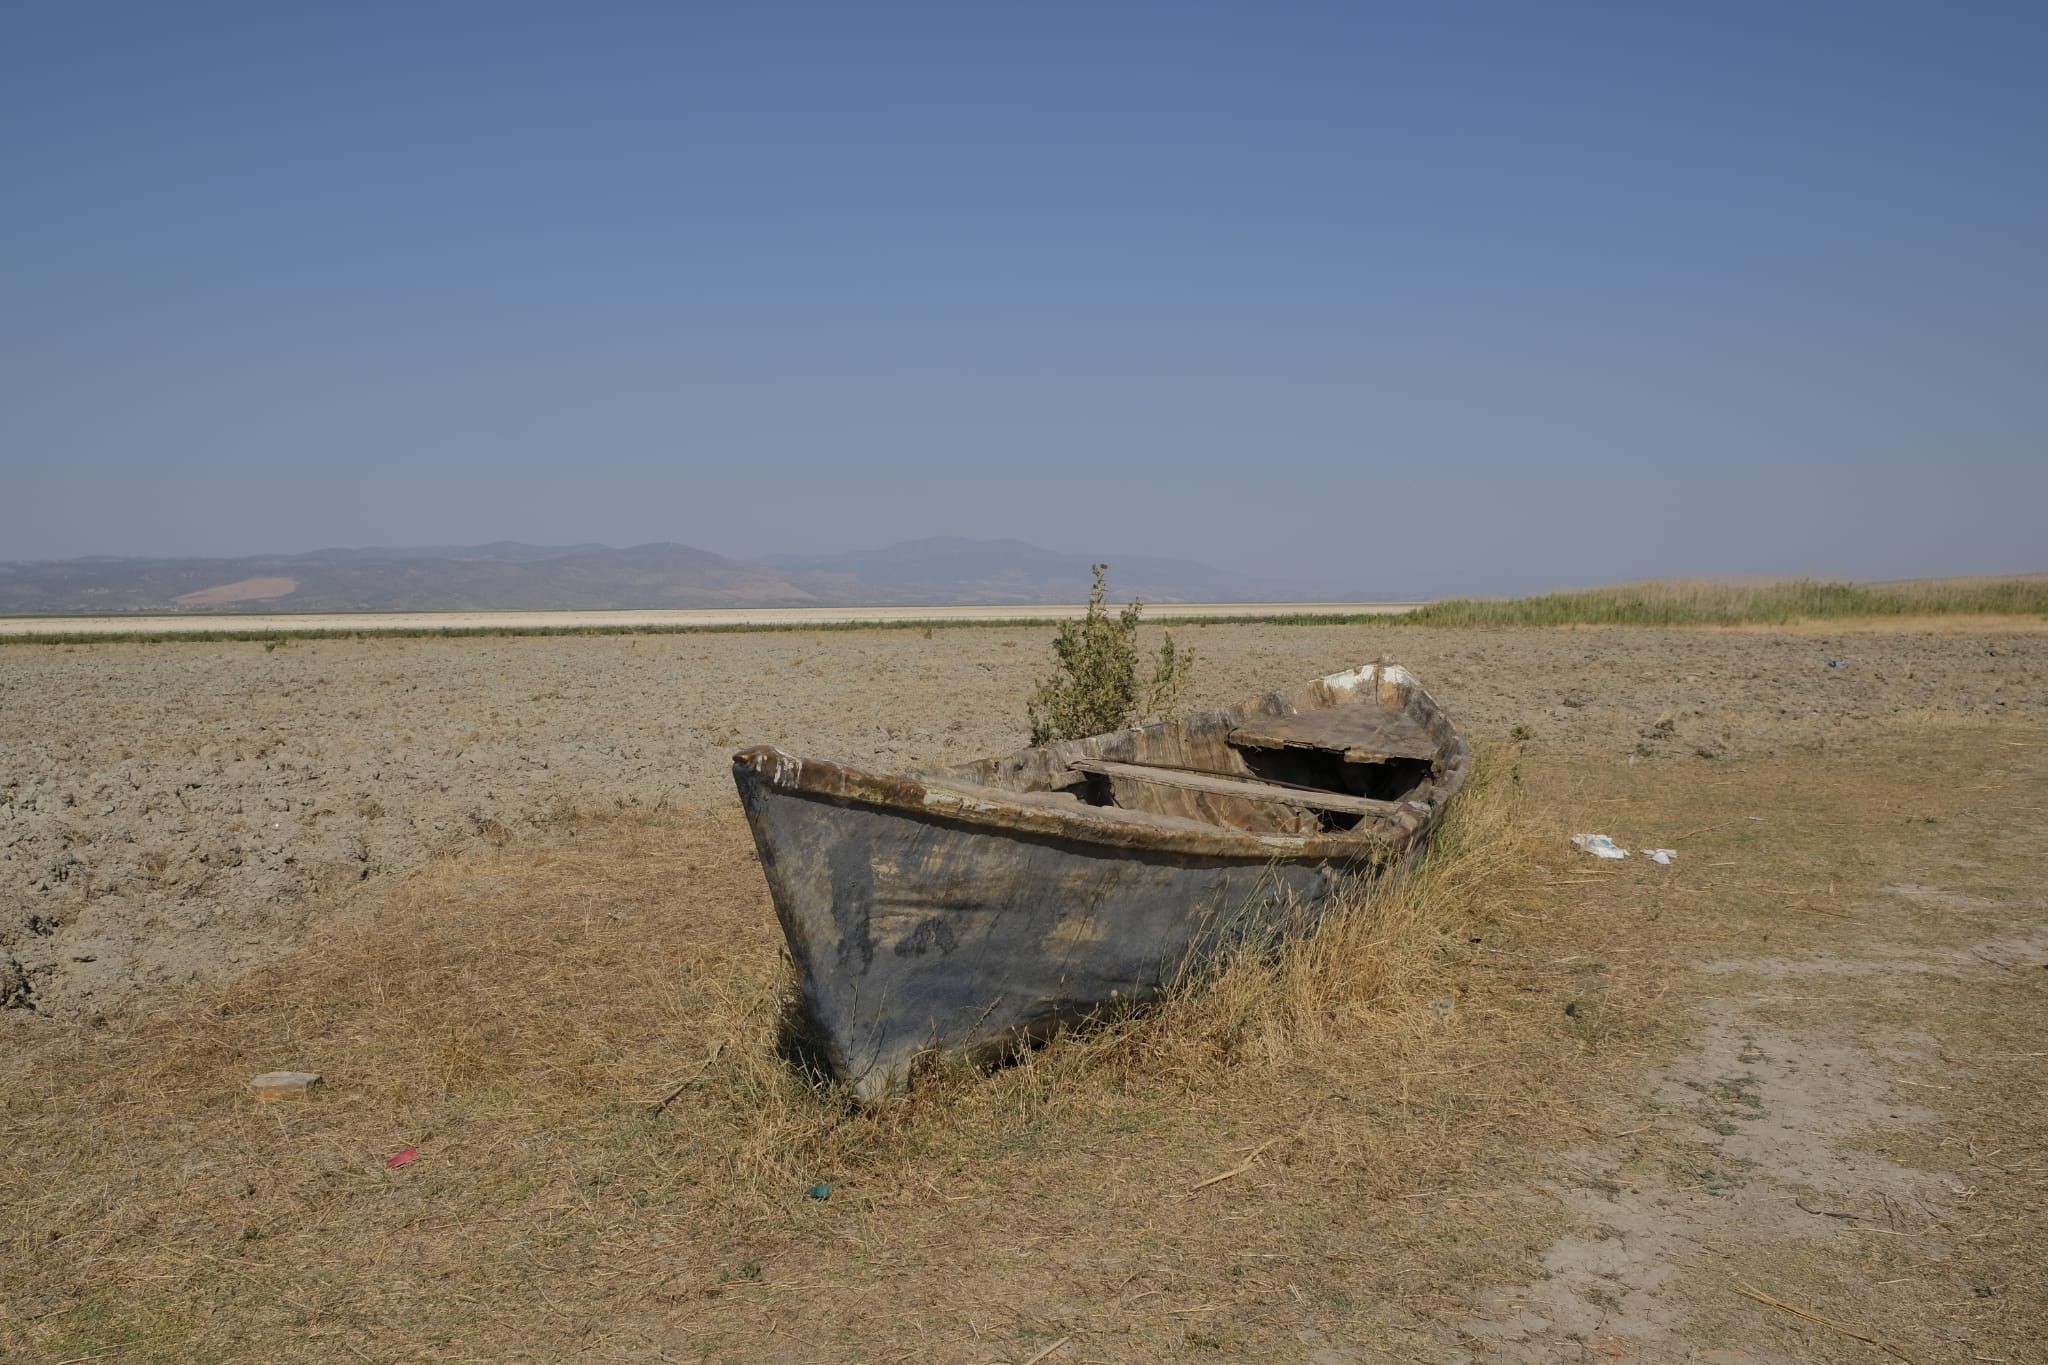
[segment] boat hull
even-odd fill
[[[1109,1008],[1156,998],[1186,966],[1229,940],[1278,934],[1298,919],[1311,918],[1352,869],[1318,858],[1206,856],[1117,845],[1052,833],[1016,832],[779,786],[744,763],[735,775],[794,964],[803,1008],[834,1072],[866,1102],[903,1090],[919,1058],[932,1052],[987,1057]]]
[[[925,1055],[997,1056],[1063,1025],[1154,998],[1225,944],[1271,941],[1312,924],[1345,881],[1412,856],[1426,843],[1469,768],[1468,749],[1441,709],[1407,671],[1383,662],[1225,708],[913,775],[873,772],[760,746],[734,755],[734,776],[795,967],[801,1005],[828,1067],[865,1102],[902,1090]]]

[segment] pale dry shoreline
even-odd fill
[[[588,611],[505,611],[313,613],[209,613],[205,614],[0,617],[0,638],[58,635],[201,634],[224,632],[381,632],[610,630],[629,631],[730,627],[793,627],[828,625],[962,622],[1005,623],[1079,619],[1086,613],[1086,604],[1015,604],[987,606],[939,605]],[[1146,603],[1146,618],[1152,621],[1182,621],[1240,617],[1398,615],[1422,605],[1421,601],[1369,603]]]

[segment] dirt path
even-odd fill
[[[2013,875],[2048,862],[2048,763],[2038,745],[1961,818],[1962,838],[1933,835],[1926,821],[1901,879],[1854,908],[1830,943],[1805,954],[1718,958],[1696,969],[1691,1037],[1676,1057],[1647,1074],[1635,1107],[1610,1141],[1561,1153],[1542,1193],[1569,1219],[1569,1230],[1543,1253],[1539,1279],[1482,1289],[1440,1342],[1446,1358],[1463,1362],[1640,1361],[1769,1365],[1817,1359],[2019,1361],[1976,1340],[2005,1314],[2040,1320],[2048,1301],[2037,1271],[1971,1254],[2001,1216],[2041,1216],[2048,1158],[2038,1120],[2041,1024],[2048,1022],[2048,903],[2038,880]]]

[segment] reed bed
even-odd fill
[[[1816,579],[1749,581],[1661,580],[1511,599],[1450,599],[1434,602],[1388,621],[1406,625],[1447,627],[1568,626],[1734,626],[1866,618],[1977,616],[2048,616],[2048,574],[1998,578],[1952,578],[1864,584]]]

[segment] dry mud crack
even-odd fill
[[[1445,1358],[1461,1362],[1633,1361],[1774,1365],[1825,1358],[2004,1362],[2022,1357],[1981,1351],[1958,1304],[1930,1304],[1929,1270],[1950,1262],[1969,1235],[1976,1201],[2002,1198],[1995,1185],[2022,1173],[1969,1143],[1934,1135],[1946,1109],[1970,1106],[1973,1064],[1942,1033],[1946,998],[2015,985],[2038,999],[2048,987],[2048,908],[2038,896],[2000,900],[1937,884],[1951,866],[1884,889],[1856,920],[1861,937],[1813,957],[1725,959],[1701,965],[1714,993],[1698,1002],[1689,1046],[1646,1078],[1638,1116],[1608,1142],[1570,1152],[1540,1193],[1568,1218],[1568,1230],[1544,1252],[1538,1279],[1482,1289],[1442,1343]],[[2037,1313],[2044,1287],[2020,1282],[1975,1284],[1965,1308],[1987,1308],[2002,1292],[2030,1297]],[[1913,1249],[1890,1281],[1857,1282],[1886,1268],[1866,1244],[1882,1240]],[[1943,1160],[1912,1164],[1889,1155],[1898,1138],[1931,1137]],[[1802,1318],[1745,1291],[1816,1313],[1828,1323]],[[2039,851],[2048,839],[2031,827],[2013,833]],[[1837,1309],[1810,1296],[1830,1288],[1851,1307]],[[1892,1308],[1897,1328],[1873,1322]]]

